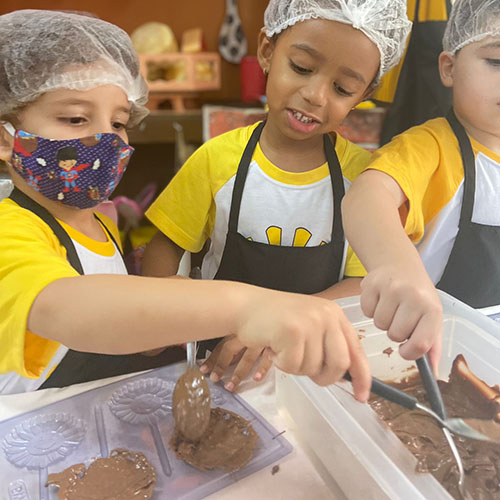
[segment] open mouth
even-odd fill
[[[295,110],[291,110],[291,112],[294,118],[302,123],[307,124],[315,123],[319,123],[319,121],[300,112]]]

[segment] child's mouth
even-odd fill
[[[289,109],[287,110],[290,126],[295,130],[304,133],[310,133],[320,125],[319,121],[311,117],[296,110]]]

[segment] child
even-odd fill
[[[271,0],[265,14],[265,27],[259,35],[258,58],[263,71],[268,75],[267,90],[269,113],[265,122],[232,131],[209,141],[194,153],[145,215],[161,230],[146,249],[142,272],[154,276],[175,275],[183,251],[198,252],[210,238],[210,247],[203,261],[202,272],[205,279],[230,279],[274,289],[320,295],[331,298],[357,294],[360,279],[337,282],[344,276],[362,276],[363,270],[350,253],[346,257],[339,202],[351,181],[368,162],[369,153],[333,132],[356,105],[368,97],[382,75],[400,59],[410,26],[406,16],[406,2],[401,0],[351,1],[327,0]],[[260,350],[245,350],[237,339],[229,338],[219,345],[201,370],[212,371],[212,380],[218,380],[233,358],[244,355],[226,387],[232,391],[260,357]],[[264,357],[254,378],[260,380],[268,370],[268,361]]]
[[[62,383],[74,383],[82,366],[74,363],[75,357],[67,355],[68,348],[89,353],[128,354],[198,339],[233,334],[246,345],[268,349],[278,366],[286,371],[308,375],[319,384],[334,383],[348,368],[355,377],[357,398],[367,400],[370,378],[366,360],[354,331],[339,308],[323,299],[263,290],[243,284],[223,282],[200,282],[123,276],[125,268],[116,243],[117,229],[93,209],[119,180],[133,149],[127,144],[126,126],[136,124],[144,115],[147,92],[130,39],[120,28],[100,20],[69,13],[29,10],[0,16],[0,118],[5,121],[0,129],[0,159],[7,161],[16,188],[11,198],[0,202],[0,393],[12,393],[36,389],[49,378],[55,366],[67,376]],[[91,165],[78,173],[78,190],[66,190],[58,161],[58,152],[71,146],[77,149],[78,163]],[[37,189],[28,183],[32,177],[37,179]]]
[[[374,317],[376,326],[389,330],[389,336],[396,341],[403,341],[411,335],[419,338],[424,351],[434,346],[432,352],[435,364],[439,356],[442,316],[441,307],[434,285],[474,307],[479,308],[500,304],[500,216],[499,205],[500,173],[500,3],[496,0],[457,0],[453,7],[443,40],[444,51],[438,57],[442,84],[453,89],[453,109],[446,118],[434,119],[406,131],[376,153],[367,171],[355,181],[344,203],[346,235],[369,272],[362,285],[362,303],[365,314]],[[401,355],[414,358],[418,342],[401,346]]]

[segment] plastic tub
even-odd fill
[[[391,431],[387,429],[368,405],[359,403],[353,398],[350,383],[344,382],[323,389],[305,377],[296,377],[278,373],[276,387],[278,409],[303,445],[309,450],[312,460],[325,481],[336,494],[336,498],[360,499],[423,500],[448,500],[453,499],[431,474],[419,474],[415,473],[416,459]],[[492,320],[448,295],[440,292],[444,313],[443,355],[439,368],[440,378],[447,379],[453,361],[457,354],[463,354],[472,371],[491,386],[500,383],[500,325]],[[379,330],[362,314],[358,296],[338,301],[362,338],[363,345],[368,355],[373,375],[384,380],[399,380],[416,370],[415,364],[402,359],[398,354],[397,345],[389,340],[385,332]],[[390,355],[382,352],[390,346],[395,350]]]

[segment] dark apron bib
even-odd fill
[[[418,18],[420,1],[417,0],[414,20],[406,54],[398,80],[397,87],[393,102],[384,121],[381,136],[381,145],[388,143],[393,137],[413,126],[418,125],[430,119],[445,115],[451,105],[451,89],[444,87],[441,83],[438,66],[438,58],[442,48],[442,39],[446,25],[446,21],[428,21],[420,22]],[[449,0],[446,1],[449,14],[451,7]]]
[[[75,351],[70,349],[48,378],[44,382],[39,389],[51,387],[61,387],[83,382],[154,368],[166,364],[164,357],[171,357],[171,353],[165,354],[168,349],[158,356],[149,357],[138,354],[124,355],[110,355],[98,354]],[[71,239],[64,229],[52,215],[43,207],[15,187],[9,198],[23,208],[31,211],[43,220],[52,230],[66,250],[69,263],[81,275],[85,274],[76,250]],[[104,223],[95,215],[101,223],[118,250],[120,249],[113,236]],[[86,307],[83,303],[82,313]]]
[[[323,138],[325,155],[328,163],[333,194],[333,218],[331,238],[330,242],[323,245],[312,247],[279,246],[249,240],[237,231],[243,191],[250,163],[265,123],[263,122],[256,127],[244,151],[238,167],[233,190],[226,241],[220,265],[214,279],[236,281],[282,291],[310,294],[322,291],[339,281],[342,268],[345,241],[341,215],[341,201],[345,193],[342,172],[335,149],[329,136],[325,134]],[[205,348],[212,348],[218,340],[202,343]]]
[[[480,224],[472,222],[475,195],[476,179],[475,157],[470,141],[463,127],[457,119],[452,110],[447,118],[459,142],[464,170],[464,185],[463,198],[458,231],[451,254],[442,277],[436,287],[450,294],[474,308],[481,308],[500,304],[500,227]]]

